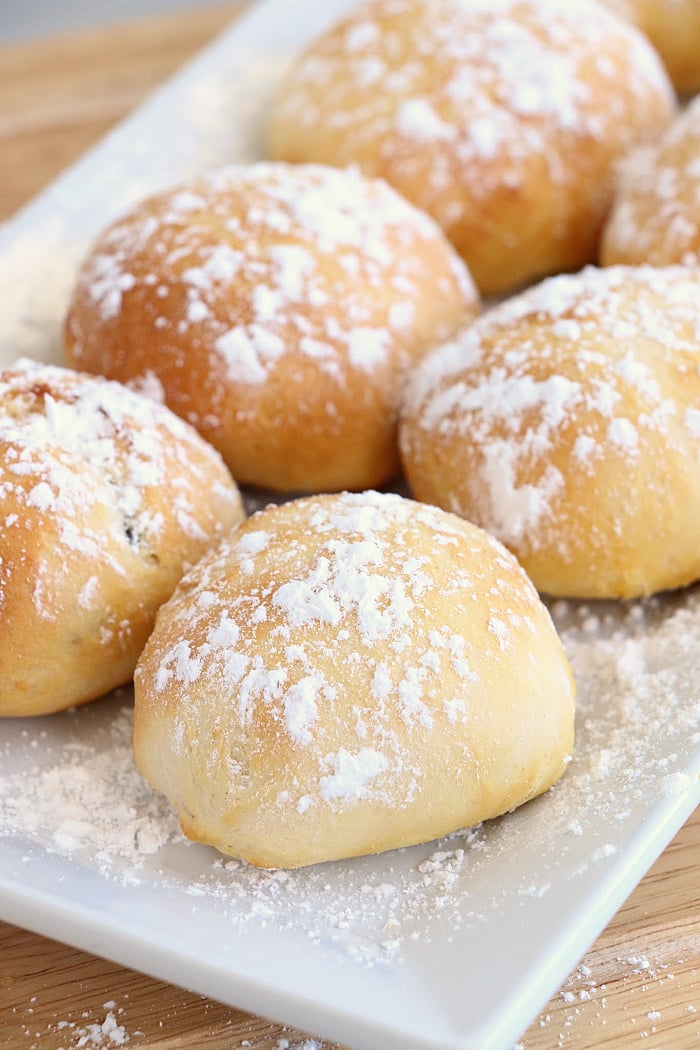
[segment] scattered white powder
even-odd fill
[[[226,363],[226,371],[229,378],[235,381],[254,384],[263,382],[267,379],[269,369],[283,353],[285,348],[282,339],[262,326],[253,324],[248,326],[238,326],[225,332],[215,340],[214,346]]]
[[[630,262],[645,260],[661,265],[676,261],[696,265],[700,259],[700,163],[697,158],[700,147],[700,100],[694,98],[654,143],[634,150],[624,159],[620,168],[618,197],[609,219],[609,227],[606,231],[606,243],[618,258],[627,258]]]
[[[301,743],[308,743],[311,739],[310,728],[318,717],[318,696],[325,684],[320,677],[313,675],[307,675],[287,690],[283,696],[286,726],[291,737]]]
[[[123,1046],[130,1042],[131,1038],[143,1035],[141,1031],[128,1032],[124,1019],[126,1011],[125,1006],[118,1006],[116,1001],[110,1000],[103,1004],[101,1014],[98,1010],[96,1020],[90,1020],[92,1011],[82,1009],[77,1020],[73,1019],[73,1011],[68,1011],[62,1019],[40,1023],[35,1015],[37,996],[32,996],[30,1006],[25,1009],[26,1020],[22,1022],[19,1007],[12,1008],[20,1033],[26,1037],[28,1050],[35,1050],[44,1044],[44,1038],[57,1050],[110,1050],[115,1047]]]
[[[346,799],[350,801],[367,797],[368,793],[368,786],[372,779],[388,769],[387,757],[368,747],[355,755],[342,748],[336,754],[327,756],[327,762],[335,771],[331,774],[321,778],[321,794],[326,799]]]
[[[143,256],[158,255],[157,293],[163,300],[162,314],[140,314],[166,361],[176,356],[180,373],[182,360],[205,358],[206,369],[217,377],[202,394],[199,385],[189,391],[188,419],[201,427],[222,411],[231,412],[220,388],[229,383],[258,387],[278,381],[314,386],[307,371],[287,368],[288,358],[303,353],[340,398],[352,372],[385,384],[387,364],[399,376],[407,366],[418,335],[408,328],[419,304],[432,293],[425,280],[422,244],[443,241],[437,226],[384,183],[347,171],[316,165],[257,164],[219,168],[193,182],[191,191],[171,190],[156,196],[148,209],[131,210],[103,233],[80,269],[77,283],[85,309],[71,313],[69,322],[73,359],[90,361],[103,323],[119,322],[119,309],[126,291],[146,290],[152,302],[153,275],[143,263]],[[476,290],[457,253],[445,252],[442,262],[436,261],[435,290],[451,299],[463,294],[466,309],[476,301]],[[454,317],[436,311],[436,341],[452,333]],[[141,347],[130,343],[122,328],[116,336],[127,355],[140,355]],[[239,427],[248,418],[243,411],[236,416]],[[262,396],[254,388],[245,397]],[[299,412],[307,411],[300,395]]]
[[[654,268],[587,268],[577,274],[552,277],[488,310],[455,340],[427,355],[409,382],[400,437],[410,483],[414,471],[419,486],[425,461],[432,463],[431,493],[439,492],[451,509],[486,528],[522,556],[545,549],[565,566],[587,542],[586,500],[603,505],[603,496],[596,488],[597,466],[605,460],[608,478],[619,478],[619,490],[646,491],[651,476],[659,492],[659,508],[673,501],[674,473],[655,469],[659,457],[695,459],[700,456],[693,443],[700,433],[695,403],[697,378],[693,363],[697,354],[697,275],[685,267]],[[623,530],[634,510],[616,498],[601,514],[612,530]],[[575,342],[560,342],[550,334],[562,325],[577,325]],[[681,445],[679,423],[685,427],[686,439]],[[648,360],[658,363],[653,373]]]
[[[647,100],[673,108],[673,92],[656,55],[637,32],[587,0],[540,0],[539,4],[459,2],[455,0],[394,0],[382,7],[381,32],[369,32],[367,8],[361,4],[341,30],[330,30],[294,66],[283,97],[275,102],[274,119],[283,139],[288,126],[298,131],[289,152],[303,152],[306,128],[327,124],[342,131],[341,161],[382,174],[399,187],[421,186],[415,199],[444,225],[458,220],[465,206],[444,189],[456,180],[476,219],[482,203],[529,177],[532,156],[547,158],[544,174],[555,196],[569,177],[568,157],[584,142],[589,158],[599,144],[617,142],[620,157],[639,140],[648,114]],[[358,106],[358,87],[381,77],[381,91],[365,91]],[[604,168],[610,164],[607,146],[600,145]],[[595,195],[600,195],[600,180],[596,180]],[[459,165],[459,179],[450,170]]]
[[[611,443],[629,451],[637,449],[639,442],[638,432],[636,427],[630,420],[622,418],[616,418],[611,421],[608,427],[607,432],[608,439]]]
[[[376,40],[379,35],[379,31],[376,25],[370,21],[364,21],[353,25],[348,31],[344,39],[345,45],[349,51],[361,51]]]
[[[24,577],[28,571],[35,575],[33,591],[37,614],[50,617],[59,615],[60,569],[51,563],[55,544],[123,576],[133,553],[146,557],[159,551],[159,542],[166,523],[162,512],[153,510],[153,493],[167,487],[172,492],[173,520],[183,539],[203,539],[200,510],[203,489],[200,476],[202,455],[213,455],[210,448],[186,424],[162,406],[118,384],[22,358],[2,374],[0,436],[5,450],[0,488],[9,505],[22,512],[23,526],[40,530],[52,528],[50,548],[44,560],[39,547],[29,570],[20,553],[15,565],[5,564],[0,572],[0,603],[14,573]],[[87,580],[76,599],[79,607],[86,610],[100,592],[95,578]],[[235,503],[235,491],[218,486],[217,497]],[[6,512],[1,529],[14,528],[19,518]],[[179,476],[172,480],[176,462]],[[115,622],[108,630],[121,629]]]
[[[580,434],[576,439],[573,448],[573,458],[584,463],[588,463],[592,455],[598,448],[598,444],[594,438],[585,434]]]
[[[684,418],[685,425],[694,435],[700,438],[700,409],[688,408],[685,413]]]
[[[498,641],[499,649],[506,650],[511,642],[511,634],[506,623],[494,616],[489,617],[488,627],[489,631],[495,635]]]
[[[560,784],[541,799],[501,819],[422,847],[285,874],[260,871],[184,841],[169,805],[148,789],[134,767],[131,749],[131,712],[122,695],[41,722],[7,722],[0,751],[0,834],[51,854],[74,857],[104,879],[117,879],[137,889],[140,883],[161,885],[179,893],[182,899],[211,897],[223,905],[232,934],[262,921],[283,929],[301,929],[315,942],[332,942],[366,965],[408,955],[414,942],[458,934],[514,903],[548,898],[548,886],[583,879],[613,861],[650,807],[667,796],[698,792],[692,757],[700,718],[692,654],[700,648],[700,592],[691,589],[676,596],[618,606],[598,606],[594,618],[587,606],[557,601],[553,608],[579,684],[575,757]],[[377,748],[331,755],[324,789],[333,797],[370,790],[385,761]],[[302,733],[312,710],[312,683],[295,723]],[[355,524],[368,519],[356,513]]]
[[[97,576],[92,576],[83,587],[77,596],[78,606],[89,608],[94,602],[99,585],[99,581]]]
[[[486,519],[482,524],[500,538],[502,542],[516,544],[524,538],[536,537],[544,525],[551,517],[553,500],[565,487],[564,475],[553,465],[546,466],[537,484],[519,482],[517,470],[520,453],[512,441],[493,440],[483,451],[481,479],[484,484],[483,499],[489,499],[484,511]]]
[[[165,393],[162,384],[158,378],[153,372],[149,370],[144,373],[137,379],[126,384],[132,389],[143,396],[148,397],[152,400],[161,404],[165,404]]]
[[[482,922],[522,889],[512,865],[513,854],[527,857],[531,839],[542,858],[540,873],[578,880],[567,867],[566,834],[584,842],[591,857],[590,836],[598,821],[625,839],[632,805],[644,806],[658,795],[696,791],[696,777],[672,768],[693,761],[700,719],[692,662],[700,644],[700,614],[696,591],[680,597],[605,610],[591,618],[580,608],[561,605],[558,618],[579,679],[577,758],[560,786],[537,803],[489,825],[458,834],[436,849],[430,846],[297,874],[261,872],[184,842],[169,806],[148,790],[134,768],[130,745],[131,713],[122,696],[39,722],[5,722],[0,747],[0,836],[43,852],[79,859],[87,870],[134,887],[154,883],[199,903],[208,896],[222,908],[233,935],[257,924],[302,930],[313,942],[334,945],[365,966],[403,958],[414,941],[426,941]],[[83,238],[93,235],[105,219],[105,199],[115,210],[153,188],[158,175],[124,181],[122,165],[114,163],[114,193],[106,193],[104,180],[93,180],[99,192],[91,207],[85,205],[83,175],[73,218],[61,199],[56,222],[44,222],[38,236],[24,235],[0,272],[3,289],[27,289],[17,316],[6,310],[0,320],[5,345],[15,352],[55,353],[58,323],[72,278],[71,264],[84,252],[84,241],[66,243],[66,229],[88,219]],[[244,120],[257,129],[261,102],[280,70],[276,53],[255,72],[245,65],[244,90],[233,91]],[[105,1018],[89,1025],[65,1022],[65,1038],[100,1040],[105,1047],[130,1038],[107,1003]],[[230,129],[230,114],[219,100],[227,93],[206,89],[203,94],[210,105],[191,107],[205,131]],[[563,995],[566,1002],[584,1001],[580,994],[605,988],[586,966],[579,968]],[[640,631],[648,665],[630,675],[621,671],[631,634]],[[183,173],[193,157],[221,160],[210,147],[194,149],[185,133],[178,162]],[[499,124],[476,118],[471,127],[484,129],[474,148],[494,151]],[[37,291],[32,287],[39,259],[61,259]],[[146,135],[131,144],[134,171],[142,168]],[[184,213],[200,206],[197,198],[180,194],[173,205]],[[217,136],[233,152],[249,156],[248,141],[232,143],[229,134]],[[629,960],[630,973],[654,972],[647,959]],[[590,758],[605,745],[612,760],[605,769]],[[176,169],[170,156],[164,158],[161,183],[171,180]],[[160,383],[150,373],[142,383],[162,401]],[[310,1039],[291,1045],[291,1050],[317,1050],[322,1044]],[[202,318],[199,300],[191,300],[189,321]],[[116,279],[116,293],[129,291],[129,275]],[[115,157],[128,143],[127,136],[114,136]],[[221,52],[223,66],[230,68],[229,50]],[[692,414],[685,423],[696,432],[699,428]],[[577,852],[570,868],[582,872]],[[358,30],[355,48],[367,46]],[[261,314],[270,308],[259,299]]]
[[[567,339],[576,340],[580,339],[582,332],[581,325],[575,320],[568,318],[559,318],[552,326],[552,331],[557,339]]]
[[[693,1045],[700,1031],[687,1028],[687,1015],[696,1013],[695,1006],[685,1006],[677,988],[675,968],[696,956],[697,942],[690,939],[677,942],[678,956],[669,958],[669,942],[655,942],[652,934],[653,945],[648,954],[617,955],[612,970],[608,950],[594,948],[567,978],[559,994],[559,1003],[555,999],[534,1023],[536,1034],[532,1045],[528,1036],[518,1046],[523,1050],[543,1040],[542,1030],[551,1029],[546,1042],[563,1049],[579,1047],[582,1033],[593,1030],[601,1039],[607,1023],[613,1019],[605,1016],[610,1004],[608,993],[614,982],[616,1026],[623,1016],[627,1044],[633,1046],[635,1040],[645,1040],[657,1031],[656,1023],[663,1018],[666,1024],[663,1042],[688,1042]],[[659,997],[668,1002],[663,1011],[657,1008]]]
[[[458,699],[445,700],[444,705],[450,722],[454,724],[454,723],[463,718],[466,713],[466,706],[465,701],[461,698],[457,698]]]
[[[65,1027],[71,1030],[72,1046],[77,1050],[85,1047],[90,1048],[101,1048],[125,1045],[130,1039],[123,1025],[118,1024],[114,1014],[110,1011],[106,1015],[104,1022],[72,1027],[69,1023]]]
[[[692,777],[685,773],[679,772],[675,772],[663,778],[661,786],[663,795],[670,796],[679,795],[683,795],[691,791],[694,785]]]
[[[593,863],[597,863],[602,860],[615,856],[618,851],[617,847],[613,844],[607,843],[595,850],[591,856],[591,860]]]
[[[440,118],[427,100],[419,98],[414,98],[402,102],[398,109],[396,117],[396,128],[402,134],[407,136],[417,142],[430,142],[453,139],[456,134],[456,128]]]
[[[386,360],[390,344],[388,334],[386,330],[361,327],[350,333],[348,340],[349,361],[356,367],[366,371],[371,371],[379,364]]]
[[[193,655],[188,642],[183,639],[172,649],[163,662],[159,670],[156,681],[156,688],[160,690],[164,689],[170,679],[174,676],[186,685],[190,685],[199,677],[202,667],[202,660],[200,656]]]
[[[410,806],[432,772],[414,757],[424,732],[440,722],[442,671],[456,684],[444,713],[464,738],[460,746],[468,753],[467,713],[483,691],[482,675],[517,638],[528,637],[538,599],[525,578],[513,595],[507,589],[515,564],[502,547],[440,511],[393,494],[372,492],[313,498],[268,510],[248,521],[205,561],[169,604],[172,632],[154,668],[156,690],[179,698],[162,740],[163,770],[177,769],[186,752],[201,751],[205,766],[231,763],[232,777],[226,788],[226,807],[246,792],[245,762],[240,758],[241,742],[250,733],[253,752],[268,735],[253,728],[267,726],[299,756],[299,772],[272,800],[279,814],[327,804],[331,813],[355,798],[369,798],[378,806],[394,806],[397,780],[403,805]],[[203,703],[225,682],[230,703],[223,721],[218,710],[210,712],[218,732],[206,743],[199,739],[192,693]],[[327,737],[328,722],[342,709],[349,725],[342,741]],[[477,608],[490,620],[488,635],[474,652],[469,623],[483,624]],[[430,631],[438,595],[450,605],[449,627],[439,619]],[[436,583],[434,558],[454,559],[448,580]],[[314,534],[312,546],[284,542],[290,528]],[[168,797],[174,797],[163,781],[156,781]],[[484,553],[470,561],[467,551]],[[193,629],[193,614],[202,627]]]
[[[399,579],[391,580],[383,571],[371,571],[371,566],[382,566],[382,548],[368,539],[357,542],[334,543],[333,562],[327,557],[321,555],[306,579],[290,581],[279,586],[274,593],[273,602],[285,615],[290,626],[295,628],[316,621],[338,625],[349,609],[356,609],[362,638],[367,646],[410,627],[410,615],[413,603],[408,594],[405,581]]]

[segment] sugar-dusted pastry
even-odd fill
[[[700,3],[696,0],[603,0],[604,4],[637,26],[648,37],[659,53],[676,88],[683,93],[700,91]]]
[[[193,569],[161,611],[135,675],[134,749],[137,764],[148,781],[172,802],[186,835],[262,867],[294,867],[395,848],[428,840],[508,811],[549,788],[561,776],[572,754],[575,690],[568,662],[544,605],[515,559],[486,533],[452,515],[393,494],[365,493],[311,496],[258,512]]]
[[[656,143],[635,150],[621,165],[615,202],[602,236],[600,257],[603,265],[647,263],[658,266],[680,263],[700,263],[700,95],[673,122]]]
[[[487,312],[461,339],[443,346],[422,363],[409,390],[403,412],[400,439],[405,470],[413,495],[473,520],[500,539],[515,553],[539,589],[554,595],[600,598],[631,597],[682,586],[700,578],[700,268],[591,268],[576,274],[555,277]]]
[[[24,361],[0,373],[0,614],[2,618],[2,644],[0,648],[0,717],[46,714],[91,700],[128,681],[153,624],[157,607],[170,596],[183,571],[244,517],[239,493],[218,454],[190,427],[163,407],[115,383],[55,367]]]
[[[80,271],[66,325],[67,357],[74,366],[137,385],[162,389],[167,405],[194,425],[220,451],[237,481],[284,491],[362,488],[388,480],[397,470],[396,418],[406,370],[436,341],[450,336],[477,313],[478,297],[464,265],[434,223],[380,181],[330,168],[261,164],[224,169],[140,204],[101,235]]]
[[[367,0],[309,46],[282,83],[269,115],[268,146],[271,157],[291,161],[356,164],[368,174],[381,176],[437,220],[466,261],[478,286],[486,293],[503,292],[542,274],[577,268],[596,259],[598,236],[612,199],[614,164],[633,146],[659,134],[674,113],[675,95],[658,57],[641,32],[590,0]]]

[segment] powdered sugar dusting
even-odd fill
[[[366,645],[371,645],[382,639],[392,636],[409,627],[412,603],[403,580],[390,580],[381,569],[384,551],[377,544],[366,540],[353,543],[337,543],[332,545],[333,569],[327,557],[322,557],[306,579],[282,584],[274,594],[273,602],[286,616],[291,627],[300,627],[317,619],[337,626],[352,607],[356,608],[361,640]],[[373,573],[372,566],[380,570]]]
[[[148,789],[134,767],[130,746],[131,714],[124,695],[61,715],[48,722],[9,723],[0,752],[0,834],[54,854],[75,858],[108,880],[118,880],[136,890],[141,883],[176,889],[184,902],[211,898],[224,907],[231,932],[271,923],[280,929],[303,929],[312,942],[331,943],[362,965],[409,958],[416,944],[440,938],[440,930],[477,929],[511,901],[546,901],[551,884],[588,879],[611,861],[651,805],[698,792],[697,778],[682,774],[689,747],[697,746],[700,706],[694,687],[693,654],[700,645],[700,593],[692,590],[669,601],[660,599],[619,607],[557,602],[552,609],[575,669],[579,688],[576,753],[564,779],[542,799],[504,818],[423,847],[296,872],[263,872],[184,841],[168,803]],[[370,749],[329,755],[324,789],[332,796],[369,789],[384,763],[378,753]]]
[[[666,265],[675,263],[696,264],[700,259],[700,165],[697,160],[700,149],[700,98],[694,98],[656,142],[633,151],[621,164],[615,203],[603,235],[602,256],[605,262],[649,263],[655,265]]]
[[[425,359],[412,379],[406,399],[401,439],[410,479],[412,461],[419,472],[425,445],[462,444],[464,467],[454,479],[451,508],[470,517],[521,552],[550,548],[566,562],[577,521],[561,526],[570,516],[566,501],[573,478],[594,477],[598,463],[616,458],[625,474],[639,461],[650,463],[664,446],[693,461],[697,434],[695,408],[698,338],[697,299],[700,275],[692,268],[613,267],[554,277],[498,306],[476,321],[456,343],[447,344]],[[623,508],[610,507],[616,530]]]
[[[68,324],[74,361],[90,360],[96,329],[117,320],[127,296],[132,310],[145,290],[154,288],[163,302],[162,313],[142,312],[143,322],[154,329],[154,338],[168,337],[163,353],[186,353],[180,344],[192,338],[212,350],[211,366],[227,381],[257,386],[266,382],[289,354],[303,353],[342,391],[347,367],[371,375],[406,350],[406,319],[412,316],[426,276],[416,247],[442,237],[436,226],[379,180],[371,181],[354,172],[314,166],[290,166],[262,163],[218,169],[184,187],[163,193],[144,207],[134,209],[104,232],[80,272],[77,295],[91,305],[84,315],[73,310]],[[476,292],[465,268],[445,245],[443,273],[435,275],[439,290],[459,288],[467,308],[476,301]],[[368,287],[390,290],[386,308],[366,294]],[[216,416],[218,394],[214,388],[208,414]],[[437,339],[450,334],[437,318]],[[157,259],[157,274],[148,260]]]
[[[299,772],[285,787],[276,787],[275,806],[305,813],[312,807],[344,808],[360,798],[395,807],[392,792],[398,777],[407,807],[430,775],[415,757],[421,734],[434,728],[443,675],[449,673],[454,684],[445,712],[456,732],[465,733],[472,707],[482,704],[484,668],[497,663],[541,614],[538,597],[514,562],[498,544],[479,556],[488,539],[442,512],[389,493],[366,492],[308,499],[261,511],[197,567],[168,605],[165,633],[137,670],[137,681],[156,704],[175,704],[159,749],[171,757],[148,774],[169,795],[166,782],[185,755],[200,747],[193,714],[225,682],[231,697],[220,741],[234,733],[225,755],[237,754],[247,733],[255,754],[269,729],[279,739],[287,738],[301,763],[312,764],[318,775]],[[454,570],[440,587],[449,598],[452,621],[431,621],[437,599],[435,554],[441,547]],[[487,635],[477,646],[469,631],[481,631],[481,620],[473,610],[487,602],[492,612]],[[226,805],[239,805],[248,789],[246,778],[231,777]],[[340,721],[349,723],[338,740],[330,728]],[[202,760],[215,764],[218,742]],[[315,538],[308,549],[299,537],[308,533]],[[568,697],[569,685],[562,670],[561,691]],[[202,622],[193,632],[192,617]],[[216,813],[218,802],[206,803]]]
[[[469,238],[480,237],[506,258],[510,249],[541,251],[544,221],[529,242],[527,210],[536,199],[529,188],[537,179],[540,194],[556,200],[547,234],[553,245],[567,237],[557,225],[566,209],[585,235],[603,221],[612,192],[614,163],[632,146],[655,134],[675,112],[673,90],[656,54],[642,34],[589,0],[491,3],[453,0],[370,0],[355,6],[343,21],[313,43],[283,82],[272,112],[272,152],[283,159],[319,159],[342,166],[357,164],[368,174],[379,174],[439,221],[480,278],[480,257]],[[569,191],[578,200],[578,214],[564,202]],[[585,153],[586,175],[573,160]],[[525,202],[518,211],[517,194]],[[490,219],[480,222],[482,210]]]
[[[598,64],[598,75],[611,80],[611,97],[607,112],[598,110],[589,84],[575,73],[592,55],[610,51],[618,61],[623,53],[630,65],[630,87],[643,93],[647,85],[666,95],[670,89],[655,55],[641,37],[586,0],[566,4],[553,0],[534,4],[441,2],[422,5],[404,0],[362,4],[341,28],[318,42],[310,55],[295,67],[279,101],[280,119],[309,125],[324,105],[333,114],[348,144],[349,156],[366,154],[366,144],[376,137],[384,138],[383,160],[397,147],[391,132],[415,144],[457,140],[459,158],[466,167],[481,152],[503,151],[506,172],[516,167],[521,151],[548,152],[557,140],[548,136],[548,119],[560,132],[603,137],[606,120],[617,120],[625,104],[619,91],[612,93],[614,78],[620,74],[614,62]],[[362,82],[370,63],[380,64],[384,72],[382,97],[366,98],[360,112],[352,113],[342,85]],[[439,55],[441,80],[432,83],[425,73],[427,60]],[[469,131],[473,123],[489,128],[488,144]],[[405,23],[418,22],[408,51],[405,38]],[[460,120],[459,105],[469,99],[469,121]],[[430,176],[438,186],[440,157],[437,153]],[[341,62],[347,68],[342,83],[332,77]],[[558,165],[550,164],[556,180]]]
[[[20,559],[14,569],[8,558],[0,569],[0,603],[14,573],[36,573],[35,600],[38,615],[60,615],[54,596],[44,587],[41,564],[34,564],[21,537],[30,520],[38,530],[45,529],[47,520],[54,523],[57,540],[66,550],[107,565],[119,575],[127,572],[117,552],[129,547],[146,553],[156,548],[165,523],[162,513],[154,509],[150,494],[161,487],[171,489],[175,515],[184,536],[199,541],[203,535],[197,512],[202,491],[189,459],[195,450],[215,456],[188,427],[162,407],[118,385],[23,359],[0,376],[3,398],[0,438],[3,448],[2,497],[17,513],[6,513],[2,529],[7,541],[17,543]],[[100,600],[99,580],[93,574],[79,591],[78,604],[86,610]],[[171,477],[174,457],[180,466],[179,477]],[[216,484],[219,499],[227,497],[222,484]],[[235,494],[232,488],[228,496],[233,507]]]
[[[139,783],[135,776],[130,738],[131,715],[123,697],[112,704],[112,716],[106,721],[98,719],[96,708],[87,709],[86,716],[77,711],[65,716],[64,727],[68,736],[54,749],[44,730],[34,736],[30,723],[19,731],[19,744],[26,747],[29,760],[26,768],[11,776],[3,774],[0,783],[2,814],[0,826],[3,835],[18,834],[30,841],[40,842],[49,853],[76,854],[88,849],[93,855],[96,868],[109,877],[121,866],[123,877],[129,882],[131,868],[142,868],[145,861],[178,835],[177,824],[167,803],[154,797],[143,782]],[[88,735],[73,731],[72,726],[85,720]],[[41,752],[35,746],[42,739],[44,743]],[[37,765],[37,756],[45,760]],[[9,758],[5,753],[2,766]]]
[[[308,950],[322,949],[360,967],[405,967],[417,946],[433,944],[441,951],[466,925],[468,940],[520,890],[545,886],[586,861],[588,844],[574,857],[572,842],[588,843],[598,835],[598,808],[604,822],[603,839],[612,834],[624,844],[632,818],[626,807],[626,787],[634,788],[632,806],[651,806],[663,770],[664,794],[695,792],[698,738],[695,685],[680,668],[693,666],[699,642],[697,601],[692,594],[681,600],[689,618],[654,625],[659,606],[635,606],[610,613],[624,635],[602,652],[595,678],[585,672],[586,658],[576,663],[582,678],[578,753],[582,759],[570,780],[533,808],[433,847],[291,875],[261,873],[183,841],[169,808],[146,791],[132,764],[130,742],[131,714],[122,696],[47,720],[4,722],[0,747],[0,836],[5,874],[27,895],[41,870],[52,877],[57,857],[79,863],[84,878],[115,887],[123,910],[116,923],[137,908],[141,892],[153,886],[171,901],[166,926],[177,916],[203,915],[210,907],[233,940],[260,929],[274,932],[280,955],[286,954],[285,931],[292,929],[308,939]],[[7,361],[21,352],[59,359],[58,331],[74,264],[105,219],[144,193],[232,154],[247,160],[259,155],[259,133],[264,98],[277,78],[298,27],[267,22],[266,33],[278,31],[277,47],[252,55],[229,34],[173,91],[160,92],[153,105],[59,185],[49,200],[4,236],[1,280],[5,305],[0,322]],[[663,721],[648,672],[640,670],[624,705],[610,689],[619,648],[635,614],[639,630],[650,635],[639,652],[667,653]],[[562,840],[555,842],[542,869],[520,875],[530,863],[526,839],[531,833],[537,848],[548,842],[547,809],[570,782],[571,792],[556,815],[571,865],[564,871],[554,859]],[[575,658],[579,641],[609,628],[599,611],[571,608],[577,631],[567,631],[567,646]],[[623,770],[622,789],[601,763],[584,764],[592,725],[598,745],[612,728],[616,771]],[[92,759],[75,825],[59,846],[54,837],[78,794],[80,756]],[[61,1042],[82,1038],[90,1023],[102,1025],[110,1008],[133,1037],[119,1009],[106,1007],[89,1018],[69,1018]],[[600,974],[577,972],[567,994],[595,993]],[[641,956],[627,960],[631,973],[654,973],[654,963]],[[117,825],[138,815],[139,835],[122,835]],[[60,915],[66,882],[58,878],[51,885]],[[291,1050],[315,1050],[319,1043],[289,1038]],[[14,845],[33,863],[11,865]],[[291,968],[300,961],[299,939],[288,955]],[[487,123],[482,140],[488,145],[495,135]],[[646,680],[647,687],[636,705],[633,693]],[[168,137],[152,134],[154,127],[168,129]],[[639,1014],[646,1013],[647,1000],[638,1000]],[[587,803],[589,787],[595,788],[592,807]],[[100,915],[104,927],[115,916]],[[27,1045],[35,1031],[28,1022]],[[526,893],[519,906],[536,898]]]
[[[384,755],[371,748],[365,748],[354,754],[342,748],[337,753],[328,756],[327,762],[334,772],[321,778],[320,786],[322,796],[326,799],[342,798],[355,799],[364,797],[367,792],[367,785],[375,777],[387,770],[388,762]]]

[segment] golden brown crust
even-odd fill
[[[659,267],[676,263],[700,264],[700,97],[693,101],[655,143],[633,152],[621,165],[614,204],[601,239],[600,257],[603,265],[648,263]]]
[[[226,169],[142,203],[103,234],[82,268],[66,323],[66,350],[73,365],[133,384],[158,382],[169,407],[193,424],[221,453],[238,481],[286,491],[367,487],[388,480],[397,469],[396,420],[404,371],[438,340],[449,336],[478,312],[478,297],[463,265],[437,227],[382,183],[331,169],[259,164]]]
[[[4,641],[0,651],[0,716],[44,715],[94,698],[131,679],[136,660],[152,628],[157,608],[172,592],[183,571],[244,516],[240,496],[218,455],[193,430],[165,409],[113,383],[57,368],[24,362],[0,374],[0,421],[2,525],[0,529],[0,600]]]
[[[650,40],[659,53],[677,90],[682,93],[692,93],[700,90],[700,5],[697,0],[602,0],[606,5],[638,27]]]
[[[553,278],[485,314],[460,340],[436,351],[419,368],[404,405],[400,434],[403,462],[413,495],[469,518],[499,537],[517,556],[539,589],[554,595],[604,598],[631,597],[685,585],[700,577],[700,376],[698,368],[698,304],[700,269],[676,267],[665,269],[616,267]]]
[[[368,174],[381,176],[438,221],[465,260],[482,292],[499,293],[542,274],[576,268],[595,259],[600,230],[611,201],[615,163],[629,148],[658,134],[674,113],[674,93],[658,58],[641,33],[588,0],[460,0],[368,0],[310,46],[283,83],[268,121],[268,148],[272,158],[359,166]]]
[[[134,743],[137,764],[150,783],[172,801],[187,835],[263,867],[293,867],[389,849],[428,840],[501,813],[546,790],[563,774],[573,743],[574,686],[567,660],[544,606],[516,561],[491,537],[455,517],[395,495],[371,493],[311,497],[266,510],[248,519],[217,552],[200,562],[161,611],[136,672]]]

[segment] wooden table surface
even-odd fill
[[[526,1050],[642,1047],[646,1050],[700,1048],[700,814],[697,810],[519,1043]],[[0,49],[0,219],[4,219],[82,152],[239,12],[234,3]],[[330,1050],[334,1045],[252,1016],[0,922],[0,1047],[4,1050],[50,1050],[123,1045],[151,1050],[191,1048],[269,1050]]]

